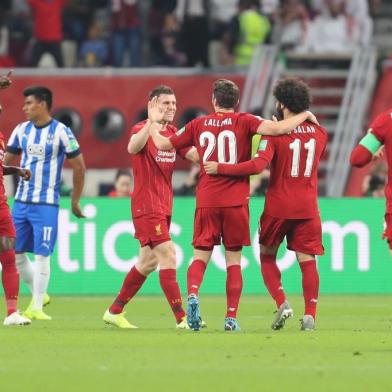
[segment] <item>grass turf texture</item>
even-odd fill
[[[277,391],[283,389],[297,391],[390,391],[392,387],[392,318],[390,310],[390,298],[379,296],[321,296],[316,332],[300,332],[298,320],[302,314],[302,297],[292,296],[290,300],[296,314],[294,318],[287,321],[285,329],[281,331],[270,330],[273,308],[271,300],[264,296],[257,297],[243,296],[238,319],[243,330],[240,334],[223,332],[225,297],[201,297],[202,314],[209,327],[199,332],[177,330],[164,298],[140,296],[127,307],[129,321],[139,326],[140,330],[120,330],[103,324],[102,316],[112,297],[52,297],[52,303],[46,310],[54,319],[48,322],[35,322],[29,327],[0,327],[0,391],[23,390],[30,391],[113,391],[117,390],[146,391]],[[27,306],[28,298],[22,298],[20,307]]]

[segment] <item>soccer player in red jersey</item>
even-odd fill
[[[148,107],[148,119],[137,124],[131,129],[131,137],[128,145],[134,176],[134,188],[132,196],[132,215],[135,228],[135,236],[140,242],[139,260],[126,276],[119,294],[104,315],[103,320],[108,323],[123,328],[135,328],[124,317],[123,307],[129,302],[142,286],[147,276],[159,266],[159,278],[162,289],[170,305],[176,319],[177,327],[181,329],[187,328],[186,315],[183,309],[179,287],[176,278],[176,261],[175,248],[169,233],[171,219],[173,195],[172,184],[172,178],[177,152],[183,157],[195,162],[199,161],[196,148],[174,149],[164,151],[156,148],[150,137],[150,130],[154,129],[167,137],[175,134],[177,128],[170,124],[174,118],[176,110],[176,99],[173,90],[169,87],[161,85],[153,89],[150,93]]]
[[[212,162],[205,163],[205,171],[210,174],[241,176],[259,173],[269,164],[271,169],[270,182],[266,196],[264,210],[260,220],[260,251],[261,272],[268,290],[275,301],[278,310],[271,327],[276,330],[283,328],[286,318],[293,316],[293,312],[286,298],[281,281],[281,274],[276,262],[276,255],[282,241],[286,236],[288,249],[295,251],[302,273],[302,282],[305,305],[305,310],[301,329],[306,330],[314,330],[319,284],[319,278],[315,259],[315,255],[323,255],[321,224],[317,199],[317,168],[327,142],[327,132],[317,124],[304,121],[296,127],[290,133],[280,137],[265,136],[260,142],[259,149],[255,159],[234,165],[226,163]],[[289,78],[280,80],[275,87],[274,91],[279,116],[287,120],[308,109],[310,101],[309,91],[306,84],[298,80]],[[216,178],[226,178],[221,175]]]
[[[7,315],[4,321],[4,325],[26,325],[31,323],[31,320],[21,315],[17,310],[17,304],[19,292],[19,277],[16,266],[14,246],[16,233],[6,198],[3,180],[3,175],[17,174],[25,180],[29,180],[31,176],[31,172],[27,169],[22,169],[19,167],[7,166],[3,166],[3,161],[5,153],[4,135],[0,131],[0,263],[2,266],[2,283],[4,291],[7,310]],[[0,89],[8,88],[11,84],[10,73],[6,76],[0,76]],[[2,112],[2,108],[0,104],[0,113]]]
[[[362,138],[358,145],[354,149],[351,154],[350,161],[351,165],[358,167],[363,167],[373,159],[378,157],[379,152],[382,147],[385,151],[387,161],[389,169],[388,172],[388,180],[385,189],[386,202],[385,223],[385,229],[382,238],[387,240],[391,255],[392,253],[392,173],[390,169],[392,166],[392,108],[391,108],[377,116],[371,124],[366,136]]]
[[[193,242],[194,250],[194,259],[188,270],[187,280],[188,292],[188,323],[192,330],[200,330],[200,315],[198,293],[205,271],[215,245],[224,243],[227,273],[226,287],[227,303],[227,310],[223,329],[230,331],[240,330],[236,317],[242,289],[241,256],[242,247],[250,244],[248,199],[249,201],[249,177],[208,176],[202,167],[196,193],[196,205]],[[194,119],[170,138],[166,138],[152,130],[153,141],[159,149],[181,148],[194,145],[197,149],[202,162],[213,161],[232,164],[247,161],[251,154],[251,140],[254,134],[265,134],[274,135],[290,131],[309,118],[316,121],[310,112],[303,112],[279,122],[265,120],[247,113],[236,113],[235,108],[239,101],[239,88],[230,80],[221,79],[214,82],[212,103],[214,108],[213,114]]]

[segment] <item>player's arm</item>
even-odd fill
[[[13,175],[15,174],[22,178],[22,179],[27,181],[30,180],[31,176],[31,171],[28,169],[24,169],[20,167],[14,166],[4,166],[3,164],[3,175]]]
[[[138,153],[143,149],[147,142],[150,135],[150,129],[157,129],[158,133],[161,128],[162,128],[161,124],[154,122],[149,119],[147,119],[147,121],[143,127],[140,131],[132,135],[128,144],[128,148],[127,149],[130,154],[136,154]]]
[[[78,154],[77,156],[68,159],[68,163],[69,163],[73,171],[73,189],[71,198],[72,202],[72,212],[76,217],[81,218],[85,217],[82,212],[80,206],[80,200],[84,185],[85,173],[85,169],[86,171],[85,165],[82,154]]]
[[[150,128],[150,135],[156,147],[160,150],[169,150],[174,148],[173,144],[171,142],[170,138],[165,137],[160,134],[158,130],[154,128]]]
[[[305,121],[309,121],[319,125],[319,124],[314,114],[309,111],[305,111],[295,115],[289,118],[279,121],[267,120],[263,120],[260,124],[257,130],[257,134],[275,136],[289,133],[295,128]]]
[[[215,175],[238,176],[247,176],[257,174],[262,172],[269,164],[269,160],[264,157],[256,157],[254,159],[236,164],[228,164],[220,163],[213,161],[205,162],[204,165],[205,172],[210,175]]]
[[[364,137],[363,137],[359,143],[353,150],[350,157],[350,165],[357,167],[363,167],[373,159],[373,155],[377,153],[382,144],[376,137],[370,132]]]
[[[185,157],[186,159],[195,163],[199,163],[200,161],[199,155],[196,148],[195,147],[191,147],[185,155]]]
[[[7,150],[4,157],[3,164],[5,166],[7,166],[16,159],[19,155],[18,153],[14,152],[10,152],[9,150],[9,146],[7,146]]]

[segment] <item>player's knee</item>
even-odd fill
[[[14,249],[15,243],[15,239],[10,237],[0,237],[0,253],[6,252]]]

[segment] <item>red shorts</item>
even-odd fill
[[[148,246],[152,248],[164,242],[172,240],[171,239],[169,232],[171,220],[171,216],[159,215],[147,214],[132,219],[135,229],[135,238],[139,240],[141,247]]]
[[[6,203],[2,203],[1,205],[0,203],[0,236],[2,237],[6,237],[15,238],[16,236],[15,228],[10,212],[9,207]]]
[[[248,205],[241,205],[243,206],[224,207],[196,208],[194,222],[194,234],[192,243],[195,248],[205,250],[212,250],[215,245],[220,245],[222,240],[226,250],[233,251],[239,250],[244,246],[250,245],[249,216],[249,210]]]
[[[285,236],[287,240],[287,248],[290,250],[311,255],[324,255],[324,248],[322,244],[322,234],[321,221],[319,217],[311,219],[289,219],[277,218],[264,214],[260,217],[259,234],[259,240],[260,244],[270,247],[270,246],[279,245],[283,240]]]
[[[392,214],[390,213],[386,213],[385,216],[385,226],[384,231],[382,237],[382,239],[386,239],[388,243],[390,249],[392,250]]]

